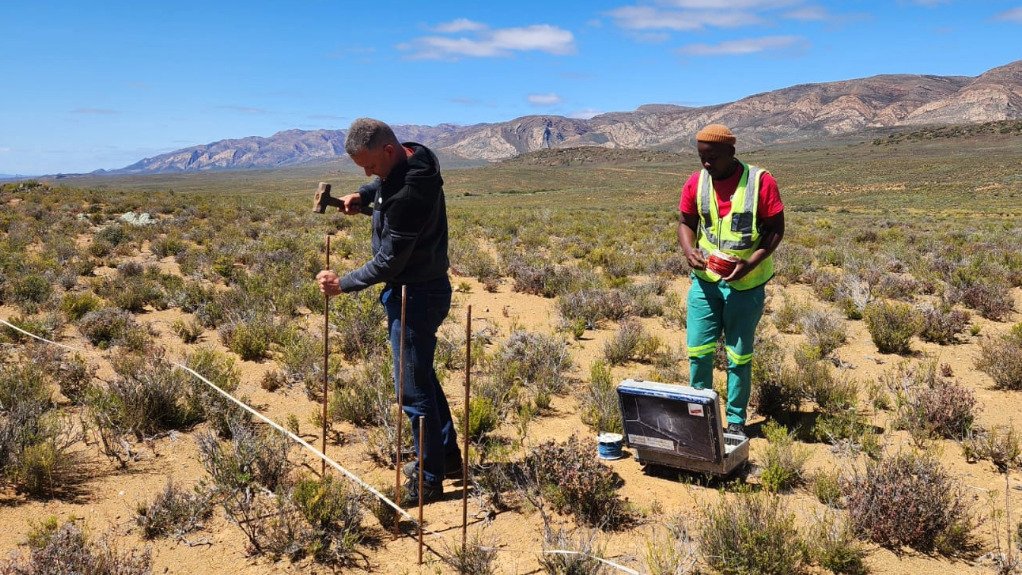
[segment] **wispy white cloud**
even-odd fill
[[[652,4],[639,4],[623,6],[607,13],[617,26],[630,32],[655,30],[684,31],[700,30],[708,27],[731,28],[766,25],[778,19],[823,21],[835,18],[826,9],[806,0],[661,0]],[[650,39],[632,34],[637,39],[643,41]]]
[[[661,4],[685,9],[704,10],[766,10],[786,7],[794,5],[800,4],[805,0],[662,0]]]
[[[440,24],[433,28],[434,31],[440,33],[455,33],[469,31],[479,31],[484,30],[488,27],[484,24],[480,23],[464,18],[460,18],[449,22]]]
[[[529,103],[534,106],[552,106],[561,103],[562,99],[557,93],[548,93],[546,94],[530,94],[526,97]]]
[[[995,18],[999,20],[1011,22],[1022,23],[1022,7],[1014,8],[998,14]]]
[[[0,147],[0,153],[7,153],[11,152],[12,149],[9,147]]]
[[[83,107],[71,110],[70,113],[78,115],[115,115],[119,113],[118,111],[110,109],[98,108]]]
[[[603,111],[595,109],[590,108],[586,108],[569,113],[568,116],[569,118],[578,119],[590,119],[593,117],[604,113]]]
[[[804,40],[796,36],[769,36],[758,38],[728,41],[717,44],[690,44],[679,49],[679,53],[686,55],[700,56],[719,55],[742,55],[797,47],[801,44],[804,44]]]
[[[571,32],[555,26],[540,24],[522,27],[495,29],[466,20],[459,20],[444,26],[449,30],[454,30],[453,34],[464,32],[469,33],[461,36],[426,36],[398,46],[402,50],[408,53],[408,57],[414,59],[455,59],[463,57],[505,57],[517,52],[537,51],[557,55],[567,55],[575,52],[574,36]],[[461,27],[449,25],[462,21]]]
[[[686,31],[697,30],[706,26],[725,27],[736,27],[752,25],[762,23],[761,19],[753,13],[740,11],[715,12],[711,11],[691,11],[667,10],[650,6],[625,6],[614,10],[608,13],[619,27],[630,30],[665,30]]]

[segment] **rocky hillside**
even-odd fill
[[[723,122],[739,133],[744,146],[816,140],[875,128],[979,123],[1022,118],[1022,59],[975,77],[908,75],[890,75],[818,84],[805,84],[751,96],[726,104],[694,108],[669,105],[645,105],[634,111],[603,114],[586,120],[552,116],[528,116],[496,124],[420,126],[395,126],[400,138],[426,143],[443,155],[475,160],[497,161],[531,151],[583,146],[675,150],[688,146],[695,132],[706,123]],[[129,173],[280,167],[342,158],[344,130],[288,130],[269,137],[253,137],[219,141],[145,159],[116,172]]]

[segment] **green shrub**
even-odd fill
[[[498,548],[494,545],[483,543],[477,532],[470,541],[463,546],[457,546],[452,550],[448,550],[443,559],[458,575],[497,575]]]
[[[794,436],[784,427],[769,421],[763,428],[763,432],[769,443],[764,451],[762,469],[760,479],[766,491],[775,492],[785,491],[804,482],[804,466],[809,456],[809,452],[802,446],[795,443]]]
[[[864,561],[869,551],[856,539],[854,532],[848,522],[836,518],[829,512],[816,521],[808,540],[811,557],[816,564],[836,575],[866,575],[869,571]]]
[[[199,488],[187,491],[176,486],[172,481],[168,481],[163,490],[157,494],[153,501],[147,504],[141,503],[136,507],[135,521],[145,539],[152,539],[167,535],[182,535],[200,527],[201,522],[209,517],[212,511],[212,503],[209,493]]]
[[[1003,426],[995,426],[988,430],[975,430],[966,437],[962,443],[963,452],[970,463],[980,460],[990,460],[1002,473],[1006,473],[1009,469],[1022,467],[1022,439],[1012,426],[1005,425]]]
[[[232,423],[239,420],[250,418],[248,412],[227,399],[204,383],[189,374],[188,381],[190,388],[185,387],[184,394],[187,411],[197,419],[208,421],[213,429],[222,437],[229,437]],[[229,394],[234,394],[240,383],[240,373],[232,357],[208,347],[201,347],[191,352],[186,358],[184,364]]]
[[[335,346],[346,359],[362,359],[387,345],[388,339],[386,310],[379,303],[379,289],[367,289],[354,294],[347,294],[342,297],[331,298],[330,326],[337,333]]]
[[[995,338],[984,338],[980,345],[980,355],[976,362],[976,367],[990,376],[994,381],[995,387],[1010,390],[1022,390],[1022,323],[1018,323],[1007,333]]]
[[[138,324],[130,313],[117,308],[104,308],[84,314],[78,325],[80,331],[88,340],[92,344],[104,349],[113,345],[120,345],[132,350],[140,350],[148,347],[151,340],[151,336],[147,328]]]
[[[835,472],[830,473],[822,470],[814,474],[811,483],[811,489],[817,500],[826,505],[836,507],[840,505],[841,492],[840,475]]]
[[[122,554],[117,552],[108,537],[104,537],[97,541],[90,541],[82,530],[72,522],[68,522],[39,539],[26,555],[11,558],[10,562],[0,567],[5,575],[69,575],[73,574],[94,575],[152,575],[151,551],[147,548],[139,550],[135,549]]]
[[[604,554],[603,549],[595,543],[595,533],[590,535],[580,534],[574,538],[563,530],[546,528],[544,532],[544,551],[539,558],[540,567],[544,573],[551,575],[599,575],[604,573],[604,565],[595,558]]]
[[[262,361],[267,355],[274,336],[272,321],[266,318],[255,318],[251,320],[237,320],[227,324],[221,325],[218,331],[222,342],[227,348],[240,356],[242,360],[251,361]]]
[[[69,321],[76,322],[88,313],[99,309],[102,305],[102,300],[90,292],[69,292],[64,294],[60,306],[62,311]]]
[[[808,344],[818,349],[821,356],[825,357],[829,355],[841,345],[845,343],[847,330],[844,320],[834,313],[826,310],[812,309],[801,318],[802,331],[805,335]]]
[[[580,416],[582,421],[598,432],[605,432],[622,433],[622,422],[616,388],[611,378],[611,372],[604,363],[598,361],[591,364],[590,375],[590,383],[583,391],[580,402]]]
[[[394,385],[392,371],[392,362],[389,355],[375,355],[357,368],[353,376],[345,379],[343,383],[334,388],[329,406],[329,418],[334,421],[346,421],[358,426],[383,425],[387,420],[394,396]]]
[[[13,280],[10,284],[8,297],[12,302],[24,305],[35,306],[46,302],[52,293],[52,282],[39,274],[29,273]]]
[[[172,324],[171,329],[182,341],[183,343],[190,344],[196,343],[204,331],[202,326],[197,321],[190,319],[177,319]]]
[[[349,557],[366,535],[361,523],[365,506],[363,500],[345,483],[330,474],[321,479],[304,478],[296,482],[291,494],[294,503],[309,526],[299,538],[306,553],[321,561],[342,561]]]
[[[910,351],[909,343],[912,336],[918,333],[920,326],[919,318],[913,307],[908,304],[896,302],[876,301],[867,306],[864,315],[867,328],[875,345],[881,353],[892,353],[905,354]]]
[[[785,293],[782,296],[782,304],[772,313],[772,319],[774,324],[781,333],[799,333],[802,327],[802,322],[810,310],[810,306],[808,302],[803,300],[796,300]]]
[[[496,385],[508,390],[520,385],[532,391],[534,397],[538,397],[561,393],[566,383],[566,372],[571,366],[571,356],[566,342],[558,338],[516,329],[495,351],[490,360],[491,372]]]
[[[716,505],[707,509],[699,522],[699,549],[704,561],[713,568],[726,575],[795,575],[807,572],[808,555],[807,546],[798,533],[796,516],[787,510],[778,496],[760,494],[740,493],[731,497],[726,496]]]
[[[606,320],[619,320],[631,314],[630,304],[627,296],[623,291],[616,289],[583,289],[565,293],[560,296],[557,305],[560,314],[569,324],[578,321],[584,321],[586,329],[595,329],[602,322]]]
[[[969,548],[975,521],[972,517],[968,502],[970,498],[958,481],[945,471],[934,458],[904,453],[867,462],[865,471],[855,473],[842,481],[842,491],[847,503],[849,521],[856,533],[879,545],[895,549],[904,545],[923,552],[935,551],[946,554],[953,554]]]

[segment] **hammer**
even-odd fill
[[[314,213],[323,214],[328,206],[336,206],[339,211],[343,211],[344,205],[341,199],[332,197],[330,193],[331,191],[331,184],[324,182],[320,182],[314,201]]]

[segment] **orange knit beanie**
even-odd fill
[[[732,145],[736,144],[736,138],[730,130],[725,126],[721,124],[711,124],[706,126],[696,134],[696,140],[700,142],[720,143],[724,143]]]

